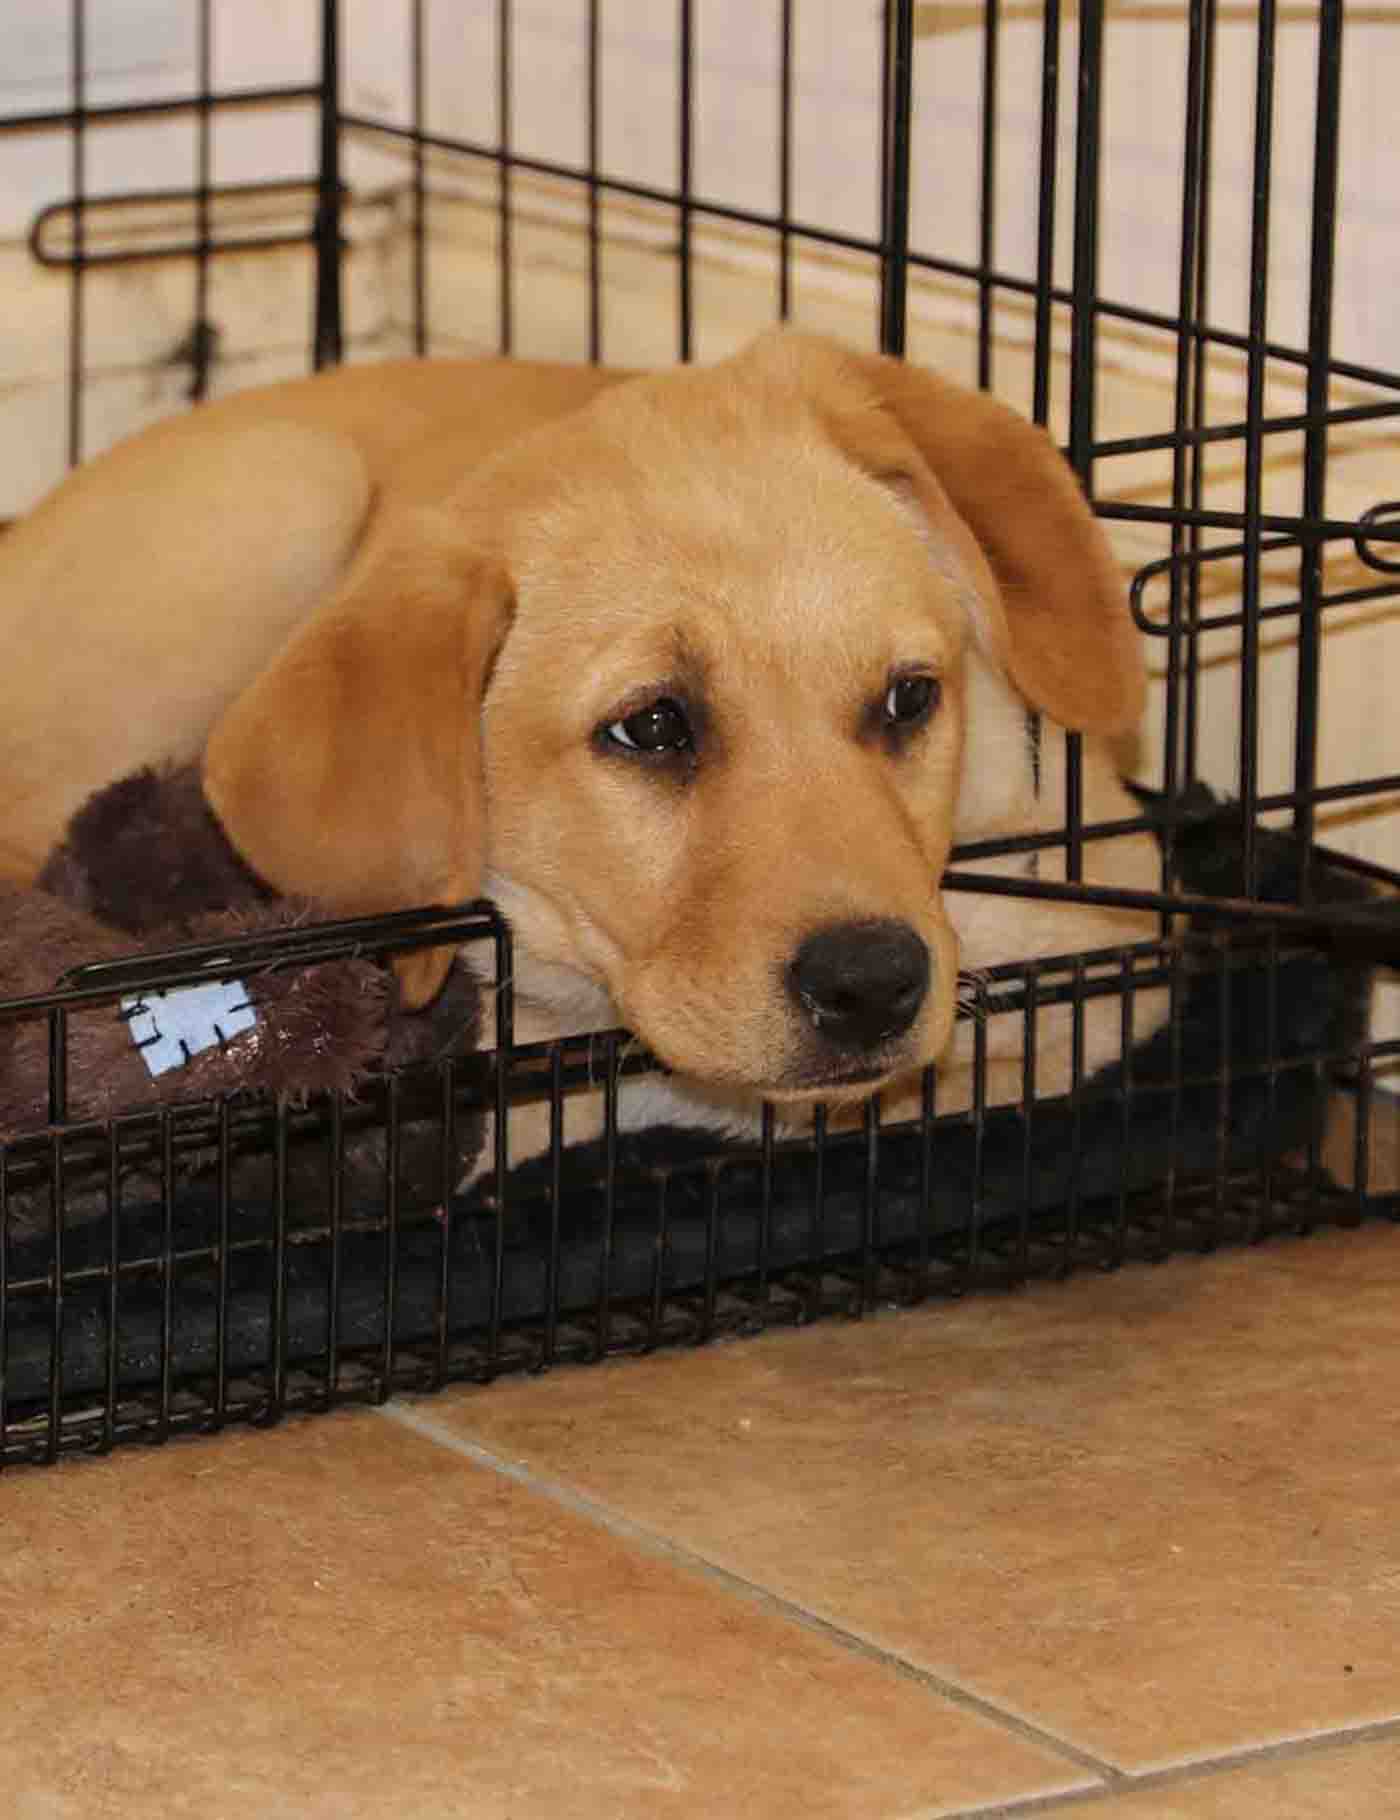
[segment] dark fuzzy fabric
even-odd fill
[[[51,854],[37,881],[38,887],[116,929],[140,935],[186,927],[197,917],[242,906],[268,902],[273,895],[236,853],[205,801],[196,764],[158,770],[146,768],[95,793],[73,816],[63,841]]]
[[[43,890],[0,889],[0,1001],[49,993],[73,968],[165,949],[296,929],[323,916],[308,902],[273,898],[240,861],[204,804],[195,766],[139,773],[100,792],[79,811],[42,874]],[[193,1055],[179,1068],[152,1078],[116,1003],[72,1007],[67,1013],[66,1126],[230,1096],[296,1108],[333,1093],[355,1097],[386,1070],[469,1055],[479,1039],[480,1009],[476,981],[460,961],[428,1011],[404,1012],[392,972],[373,958],[352,955],[307,965],[265,964],[236,972],[258,1017],[256,1027]],[[462,1120],[449,1156],[436,1123],[437,1088],[407,1081],[395,1163],[405,1205],[440,1199],[470,1166],[481,1144],[483,1120]],[[38,1138],[49,1129],[49,1020],[42,1015],[0,1020],[0,1141]],[[305,1120],[291,1134],[285,1157],[289,1200],[300,1220],[324,1218],[329,1192],[324,1146],[304,1142]],[[382,1121],[351,1109],[345,1152],[345,1179],[353,1193],[361,1176],[382,1190],[389,1160]],[[45,1229],[51,1221],[52,1189],[48,1164],[15,1177],[9,1192],[10,1232],[18,1240]],[[106,1167],[74,1160],[64,1169],[65,1224],[101,1216],[106,1206]],[[126,1160],[119,1172],[125,1198],[135,1201],[160,1188],[158,1158]],[[178,1149],[176,1177],[186,1183],[218,1163],[208,1141]]]

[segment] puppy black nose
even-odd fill
[[[930,961],[928,947],[912,927],[890,918],[832,925],[805,939],[786,972],[788,989],[822,1037],[841,1048],[853,1049],[873,1048],[906,1032],[917,1017],[929,987]]]

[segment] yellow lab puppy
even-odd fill
[[[1099,737],[1131,728],[1143,704],[1143,667],[1118,573],[1072,476],[1047,437],[998,403],[922,371],[792,331],[774,331],[718,366],[639,376],[493,361],[390,363],[246,393],[140,435],[69,479],[1,544],[0,856],[15,874],[33,870],[86,794],[138,765],[205,752],[206,793],[237,847],[274,886],[352,913],[493,895],[513,924],[526,1037],[625,1021],[676,1073],[632,1095],[628,1124],[666,1118],[745,1127],[764,1098],[786,1107],[867,1096],[948,1055],[959,968],[1154,934],[1152,919],[1003,900],[944,902],[937,884],[952,843],[1059,821],[1058,742],[1049,741],[1038,806],[1024,708]],[[1155,885],[1152,843],[1140,837],[1091,849],[1090,876]],[[1085,807],[1092,818],[1131,814],[1101,744],[1089,741]],[[440,984],[447,957],[428,953],[400,967],[409,997],[425,1002]],[[1116,1006],[1089,1032],[1089,1064],[1118,1049]],[[1016,1039],[1000,1055],[1015,1091]]]

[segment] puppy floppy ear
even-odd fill
[[[237,850],[278,892],[312,897],[340,914],[357,915],[471,899],[481,886],[484,823],[479,713],[487,674],[508,622],[511,598],[503,570],[465,548],[462,533],[445,513],[402,513],[377,531],[336,595],[294,635],[273,662],[224,714],[207,743],[203,772],[205,794]],[[450,949],[403,955],[395,965],[406,1001],[416,1007],[435,995],[451,963]]]
[[[945,527],[950,509],[970,528],[997,583],[1001,613],[993,602],[986,631],[1023,697],[1068,728],[1105,734],[1133,728],[1145,705],[1146,677],[1140,641],[1128,610],[1126,590],[1105,538],[1074,477],[1049,435],[995,399],[898,360],[841,351],[877,405],[877,413],[840,403],[828,420],[843,447],[872,471],[896,475],[916,493],[934,532]],[[902,465],[888,433],[896,426],[920,456],[923,472]]]

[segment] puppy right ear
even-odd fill
[[[465,547],[460,529],[445,512],[403,512],[376,531],[335,597],[295,634],[273,662],[224,714],[208,740],[202,774],[206,796],[237,850],[276,891],[315,898],[337,914],[356,915],[468,900],[479,893],[483,867],[484,823],[480,721],[485,681],[508,624],[512,597],[503,570]],[[405,956],[397,968],[405,998],[415,1006],[433,997],[451,961],[449,950]]]

